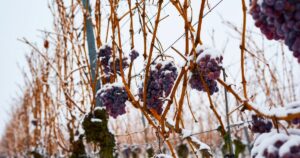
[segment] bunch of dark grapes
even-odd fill
[[[293,112],[299,111],[300,107],[300,102],[295,101],[297,102],[292,102],[287,104],[286,106],[285,104],[285,110],[288,111],[295,111]],[[300,116],[297,117],[291,120],[291,123],[295,125],[300,125]]]
[[[115,73],[114,72],[113,60],[112,53],[112,48],[110,46],[106,45],[100,49],[100,50],[98,54],[98,58],[100,61],[102,68],[103,71],[106,77],[105,76],[106,81],[109,81],[110,79],[111,74]],[[115,59],[116,73],[119,74],[120,74],[120,66],[119,61],[120,63],[120,58],[117,56]],[[124,69],[128,67],[128,61],[127,57],[123,57],[122,60],[122,68]]]
[[[277,129],[269,133],[266,133],[259,135],[259,137],[255,139],[254,145],[251,152],[251,157],[254,158],[299,158],[300,156],[300,132],[292,129],[287,130],[289,131],[281,131],[278,133]]]
[[[271,121],[269,121],[257,116],[258,115],[252,115],[252,125],[250,127],[252,132],[255,133],[263,133],[270,132],[273,126]]]
[[[118,72],[116,73],[120,75],[120,59],[118,56],[115,60],[116,72]],[[122,68],[124,69],[128,67],[129,65],[127,60],[129,59],[127,57],[123,57],[122,62]],[[110,66],[113,70],[113,61],[110,61]]]
[[[205,92],[206,90],[205,85],[208,88],[210,95],[214,94],[214,93],[219,91],[216,80],[220,77],[222,66],[222,62],[223,58],[221,55],[217,54],[218,55],[212,55],[217,53],[217,51],[212,49],[203,49],[197,50],[197,54],[196,52],[197,58],[196,62],[194,65],[191,70],[191,75],[189,80],[189,84],[192,86],[190,87],[199,91],[203,91]],[[204,82],[205,84],[202,83]]]
[[[133,61],[139,56],[139,53],[135,50],[134,49],[130,52],[129,57],[130,55],[130,60]]]
[[[118,83],[115,83],[111,84],[107,84],[102,87],[97,93],[97,99],[99,99],[102,104],[102,106],[105,106],[106,108],[107,113],[114,118],[117,118],[117,116],[121,115],[126,113],[125,109],[126,105],[125,103],[128,99],[128,97],[127,93],[125,89],[126,88],[121,85],[118,85]]]
[[[298,59],[298,63],[300,63],[300,0],[254,0],[251,2],[252,7],[250,13],[255,21],[255,24],[267,38],[267,39],[272,40],[272,39],[277,40],[284,40],[285,43],[292,52],[294,56]]]
[[[110,77],[109,76],[111,72],[111,69],[109,65],[109,61],[111,57],[112,53],[112,50],[110,46],[106,45],[105,46],[101,48],[98,54],[98,57],[100,61],[104,73],[107,77],[106,79],[110,80],[109,79]]]
[[[152,109],[156,111],[159,114],[161,114],[163,110],[162,105],[163,107],[163,102],[162,97],[167,97],[170,93],[171,91],[178,74],[177,72],[177,68],[175,66],[173,62],[163,62],[155,65],[152,65],[150,69],[149,76],[147,84],[147,91],[146,102],[148,109]],[[138,94],[141,100],[143,101],[143,86],[139,88],[139,92]]]

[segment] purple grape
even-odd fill
[[[270,6],[274,5],[275,1],[276,0],[264,0],[265,3]]]
[[[258,137],[255,141],[251,152],[251,157],[254,158],[299,158],[300,156],[300,139],[299,130],[292,129],[288,129],[287,132],[282,130],[283,131],[280,131],[274,130],[268,133],[263,133],[260,135]]]
[[[122,115],[126,113],[125,109],[126,105],[125,103],[128,99],[128,97],[125,87],[115,84],[106,84],[105,86],[100,89],[97,93],[97,100],[98,98],[101,102],[103,107],[104,105],[106,108],[107,113],[114,118],[117,118],[117,116]]]
[[[277,141],[276,141],[274,145],[276,148],[280,148],[284,143],[283,141],[279,140]]]
[[[149,76],[147,84],[147,93],[146,100],[147,108],[155,110],[158,114],[161,114],[163,110],[162,105],[163,107],[163,97],[167,97],[171,92],[173,86],[178,75],[177,70],[173,62],[165,62],[163,63],[153,64],[151,67]],[[143,86],[139,88],[139,92],[138,93],[139,97],[143,102]]]
[[[272,40],[284,40],[285,43],[292,52],[300,52],[300,0],[263,0],[262,3],[253,3],[258,1],[251,1],[252,5],[250,12],[255,22],[256,27],[260,28],[261,32],[265,35],[267,39]],[[300,62],[300,56],[295,56],[299,64]]]
[[[269,121],[257,116],[258,115],[252,115],[252,122],[251,131],[254,133],[263,133],[270,132],[273,126],[271,122],[272,121]]]
[[[136,50],[132,50],[129,55],[132,62],[133,61],[139,56],[139,54]]]
[[[121,75],[119,74],[121,74],[120,71],[120,58],[116,58],[115,61],[116,70],[117,74]],[[127,61],[129,59],[126,57],[124,57],[122,61],[122,68],[124,69],[128,67],[129,65]],[[113,70],[113,61],[110,62],[110,66]]]

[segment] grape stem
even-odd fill
[[[205,4],[206,0],[202,0],[200,8],[200,13],[198,14],[200,14],[198,18],[198,23],[199,21],[198,25],[196,38],[195,45],[200,44],[202,44],[201,37],[200,39],[201,35],[200,37],[201,32],[202,22],[204,12]]]
[[[248,98],[247,94],[247,90],[246,83],[247,83],[245,77],[244,58],[245,60],[245,46],[246,30],[246,13],[247,9],[246,7],[245,0],[242,0],[243,19],[243,27],[242,34],[241,49],[240,47],[241,53],[241,70],[242,80],[244,96],[247,100]]]
[[[156,37],[158,26],[158,25],[160,21],[160,17],[161,9],[163,1],[164,0],[159,0],[158,5],[158,10],[157,17],[155,21],[155,25],[152,38],[149,52],[148,60],[147,62],[145,75],[143,91],[143,99],[145,102],[143,104],[143,108],[146,109],[146,105],[147,89],[147,85],[149,77],[149,73],[151,62],[152,55],[153,53],[154,45]]]
[[[226,131],[224,125],[220,116],[215,108],[215,107],[213,103],[211,98],[210,93],[208,86],[204,80],[203,76],[201,73],[200,77],[202,84],[203,84],[208,97],[210,105],[210,109],[211,109],[217,118],[220,124],[221,129],[220,131],[223,137],[226,133]]]

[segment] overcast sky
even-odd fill
[[[10,110],[13,98],[15,97],[18,90],[18,84],[22,85],[23,81],[20,69],[17,64],[22,68],[26,65],[24,55],[30,51],[25,45],[17,40],[17,38],[27,37],[31,41],[41,41],[40,33],[36,30],[51,28],[51,22],[52,24],[51,16],[49,10],[47,6],[47,0],[7,0],[1,2],[0,9],[0,21],[1,19],[0,28],[0,56],[1,54],[0,63],[0,130],[0,136],[3,132],[4,128],[4,124],[8,119],[8,113]]]

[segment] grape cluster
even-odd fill
[[[271,121],[269,121],[257,116],[258,115],[252,115],[252,126],[250,127],[252,132],[257,133],[263,133],[270,132],[270,130],[271,130],[273,126]]]
[[[219,91],[216,80],[220,77],[222,67],[222,63],[223,57],[219,54],[218,54],[216,50],[210,49],[206,49],[202,48],[196,51],[197,59],[195,65],[192,67],[191,72],[192,73],[189,80],[189,85],[190,83],[191,88],[195,89],[199,91],[206,91],[205,83],[207,87],[210,95],[214,94],[214,93]],[[204,81],[205,84],[203,84]]]
[[[283,40],[290,50],[293,51],[293,55],[298,59],[298,63],[300,63],[300,1],[296,0],[254,0],[250,3],[252,3],[252,7],[250,13],[255,21],[255,26],[257,26],[266,37],[267,39],[272,40],[272,39],[277,40]]]
[[[147,91],[146,102],[148,109],[152,109],[156,111],[159,114],[161,114],[163,110],[162,105],[163,107],[163,102],[162,97],[167,97],[170,93],[171,91],[178,74],[177,69],[173,62],[169,62],[165,61],[167,62],[163,62],[151,65],[150,69],[149,76],[147,83]],[[143,102],[143,84],[139,89],[138,95]]]
[[[105,106],[106,108],[107,113],[114,118],[117,118],[117,116],[121,115],[126,113],[125,109],[126,105],[125,103],[128,99],[128,96],[124,86],[118,84],[118,83],[115,83],[111,84],[107,84],[102,87],[97,93],[97,99],[99,99],[102,104],[102,106]]]
[[[112,55],[112,48],[110,46],[106,45],[99,50],[98,57],[102,67],[102,69],[106,77],[105,76],[106,81],[109,81],[110,79],[111,74],[115,73],[114,72],[113,60]],[[116,73],[119,74],[120,74],[120,66],[119,61],[120,63],[120,59],[117,55],[115,59]],[[127,60],[129,59],[127,57],[123,57],[122,60],[122,68],[124,69],[128,67],[129,65]]]
[[[254,158],[299,158],[300,156],[300,130],[290,129],[287,131],[279,131],[275,130],[270,132],[271,133],[265,133],[258,136],[255,140],[251,153],[251,157]]]
[[[118,75],[119,74],[120,76],[120,59],[118,56],[115,60],[116,71]],[[122,60],[122,68],[124,69],[128,67],[129,65],[127,61],[129,59],[126,57],[125,56]],[[113,61],[110,61],[110,66],[113,70]]]
[[[299,111],[300,107],[300,102],[296,102],[298,101],[289,103],[285,106],[285,110],[288,111],[292,111],[296,112]],[[300,125],[300,116],[297,117],[291,120],[291,123],[295,125]]]
[[[135,50],[134,49],[130,52],[129,57],[130,55],[130,60],[133,61],[139,56],[139,53]]]

